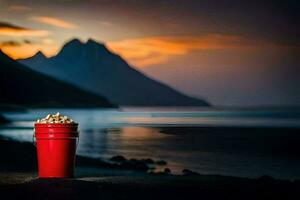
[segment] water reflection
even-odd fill
[[[291,117],[269,113],[265,114],[256,112],[246,115],[240,112],[194,111],[189,112],[181,110],[177,111],[155,110],[156,109],[133,111],[82,109],[75,110],[69,109],[38,109],[23,113],[8,113],[4,115],[14,122],[0,127],[0,135],[22,141],[31,141],[33,132],[33,121],[37,118],[43,117],[48,113],[54,113],[58,112],[70,116],[80,123],[80,140],[77,154],[93,157],[106,159],[116,155],[122,155],[128,158],[151,158],[157,160],[166,160],[173,173],[180,173],[182,169],[187,168],[205,174],[219,174],[254,177],[266,174],[281,178],[300,178],[299,170],[300,165],[298,145],[300,141],[300,136],[294,127],[300,127],[300,121],[294,113]],[[227,129],[223,127],[235,127],[233,126],[256,127],[256,129]],[[262,129],[261,127],[288,127],[288,129]],[[202,127],[220,127],[211,129]]]
[[[132,158],[151,158],[156,160],[167,159],[167,156],[162,150],[168,139],[173,136],[165,134],[160,132],[158,128],[142,127],[124,127],[122,128],[93,129],[83,130],[80,137],[80,141],[78,150],[78,154],[97,158],[102,157],[100,158],[108,159],[116,155],[120,155],[124,156],[129,159]],[[172,167],[174,172],[180,172],[183,166],[175,162],[171,162],[167,167]],[[155,169],[158,171],[163,170],[166,166],[162,166]]]
[[[89,156],[97,157],[101,156],[106,158],[115,155],[123,155],[129,158],[145,158],[145,156],[153,156],[153,150],[150,150],[153,145],[163,144],[165,139],[172,136],[160,133],[158,128],[142,127],[124,127],[122,128],[93,129],[83,130],[80,137],[79,150],[78,152],[83,155],[86,155],[88,151]],[[93,143],[90,142],[93,141]]]

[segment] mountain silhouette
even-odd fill
[[[72,85],[34,71],[11,59],[0,50],[0,100],[0,104],[7,105],[19,105],[29,107],[100,107],[113,107],[113,104],[104,98],[77,88]],[[41,52],[36,57],[42,58]]]
[[[85,44],[77,39],[73,39],[65,44],[57,55],[50,58],[46,57],[40,53],[30,58],[18,61],[36,71],[40,72],[75,85],[83,89],[105,97],[111,101],[119,105],[140,106],[206,106],[209,104],[202,100],[186,96],[166,85],[148,77],[133,68],[123,59],[119,56],[109,51],[104,44],[98,43],[90,38]]]

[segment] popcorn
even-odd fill
[[[69,124],[71,123],[75,123],[72,119],[67,116],[60,115],[59,111],[58,113],[54,114],[48,114],[45,118],[39,119],[37,119],[36,123],[44,123],[42,124],[49,123],[65,123]]]

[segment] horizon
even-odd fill
[[[300,83],[297,74],[299,74],[299,42],[296,19],[299,13],[295,12],[299,4],[292,1],[281,2],[273,1],[254,1],[243,4],[235,1],[205,2],[185,2],[180,0],[159,2],[139,1],[141,2],[119,0],[114,2],[100,0],[94,1],[33,1],[24,2],[16,0],[10,1],[1,0],[0,5],[0,49],[14,59],[30,58],[40,51],[48,58],[57,55],[65,43],[77,38],[81,41],[86,41],[90,38],[105,45],[112,52],[119,55],[132,67],[150,77],[170,86],[183,93],[193,97],[202,98],[217,106],[300,106],[300,93],[297,87]]]

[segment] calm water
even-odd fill
[[[14,121],[10,124],[0,127],[0,135],[22,141],[32,141],[33,123],[36,118],[43,118],[46,114],[59,112],[70,116],[80,124],[80,140],[78,150],[78,154],[91,157],[100,157],[106,159],[116,155],[122,155],[128,158],[149,158],[166,160],[173,173],[181,173],[182,169],[187,168],[205,174],[217,174],[250,177],[256,177],[266,174],[279,178],[300,179],[300,158],[299,154],[300,132],[300,111],[279,110],[267,111],[260,110],[252,111],[226,111],[193,109],[142,108],[136,109],[129,108],[119,110],[113,109],[35,109],[25,113],[4,113],[5,117]],[[234,129],[229,127],[244,127]],[[248,127],[256,127],[255,130]]]

